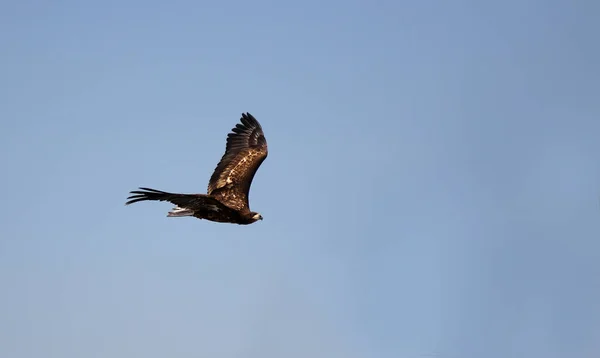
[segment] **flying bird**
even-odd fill
[[[209,180],[207,194],[189,194],[171,193],[149,188],[140,187],[138,191],[131,191],[126,205],[141,201],[167,201],[177,206],[167,213],[167,217],[183,217],[190,216],[216,222],[246,225],[263,219],[262,214],[250,210],[248,197],[251,184],[256,172],[268,154],[267,143],[260,123],[249,113],[243,113],[239,123],[235,126],[227,136],[225,152]]]

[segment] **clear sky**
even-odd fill
[[[595,358],[600,356],[600,19],[600,3],[592,1],[305,1],[301,2],[251,1],[4,1],[0,6],[0,180],[3,190],[0,212],[0,358],[250,357],[381,358]],[[226,135],[246,110],[258,118],[264,129],[271,150],[251,186],[250,204],[265,220],[249,226],[225,225],[188,218],[166,218],[170,204],[154,202],[123,206],[129,191],[141,186],[186,193],[205,192],[208,179],[224,150]]]

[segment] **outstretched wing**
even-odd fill
[[[208,194],[217,197],[225,204],[237,210],[247,209],[249,207],[248,198],[250,186],[256,172],[268,154],[267,143],[260,124],[250,113],[244,113],[241,118],[241,122],[236,125],[228,135],[225,152],[212,175],[208,185]]]
[[[140,201],[167,201],[180,207],[192,210],[198,210],[210,206],[221,206],[220,202],[214,198],[203,194],[189,194],[171,193],[143,187],[138,191],[131,191],[130,194],[134,194],[126,198],[131,200],[126,202],[126,206]]]

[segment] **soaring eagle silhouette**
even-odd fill
[[[140,187],[141,191],[131,191],[126,205],[145,200],[156,201],[167,201],[177,205],[166,216],[171,217],[181,217],[190,216],[216,222],[246,225],[263,219],[261,214],[250,210],[248,198],[251,183],[257,170],[268,155],[267,143],[261,125],[250,113],[243,113],[240,122],[231,131],[227,137],[225,152],[209,180],[207,194],[189,194],[171,193],[148,188]]]

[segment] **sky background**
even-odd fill
[[[305,1],[301,2],[249,1],[23,1],[0,3],[0,183],[3,187],[0,224],[0,358],[190,357],[314,358],[481,358],[534,357],[595,358],[600,356],[600,240],[600,3],[593,1]],[[166,218],[170,203],[146,203],[124,206],[128,192],[142,185],[171,192],[202,193],[225,147],[225,137],[246,110],[256,116],[264,128],[270,152],[251,185],[250,204],[265,220],[249,226],[226,225],[187,218]]]

